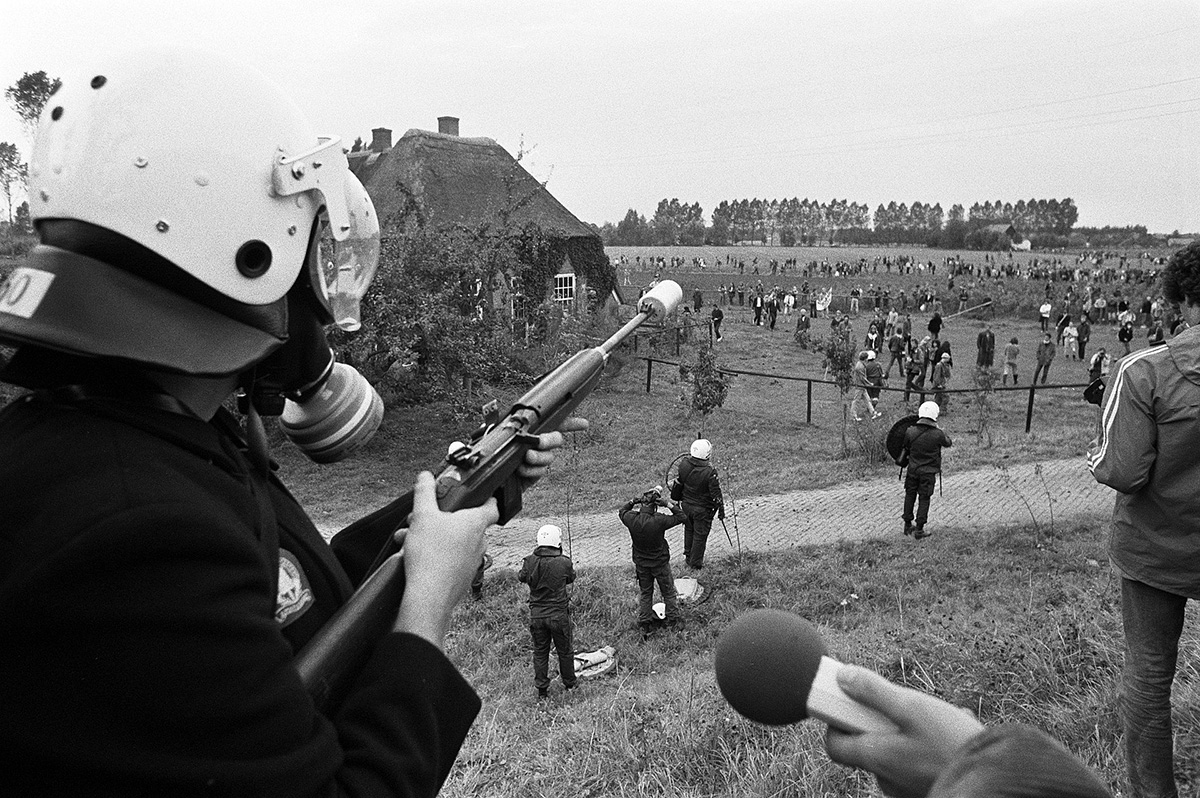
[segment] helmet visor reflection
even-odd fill
[[[355,176],[347,172],[345,176],[345,206],[348,222],[347,234],[339,240],[334,234],[327,218],[323,215],[313,278],[318,296],[322,297],[330,311],[337,326],[346,331],[357,330],[361,325],[360,303],[376,273],[380,249],[380,228],[373,204],[365,189]]]

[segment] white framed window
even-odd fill
[[[555,275],[554,280],[553,294],[552,297],[554,301],[564,304],[569,304],[574,303],[576,286],[575,280],[576,276],[574,273],[560,273]]]

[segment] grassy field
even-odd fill
[[[637,592],[631,567],[583,570],[572,589],[576,650],[616,646],[620,659],[616,674],[598,678],[567,694],[556,681],[547,702],[535,701],[528,655],[526,589],[508,572],[488,576],[484,599],[459,608],[449,650],[485,702],[444,793],[451,796],[878,796],[873,778],[832,765],[822,747],[823,727],[813,721],[782,728],[763,727],[741,718],[727,706],[716,687],[711,660],[715,641],[734,616],[764,605],[796,612],[817,623],[836,658],[871,667],[891,679],[972,709],[985,723],[1026,722],[1050,731],[1119,790],[1123,764],[1115,699],[1122,647],[1117,579],[1107,567],[1101,528],[1086,525],[1067,528],[1038,547],[1028,529],[950,530],[917,546],[907,539],[795,550],[719,562],[703,571],[712,599],[685,610],[686,629],[642,640],[634,628]],[[1192,614],[1183,640],[1175,692],[1176,759],[1185,796],[1200,788],[1200,631]]]
[[[747,376],[732,377],[725,406],[706,417],[690,415],[681,399],[678,370],[658,362],[652,368],[651,392],[646,394],[646,365],[627,351],[616,355],[609,373],[581,409],[593,427],[577,435],[548,478],[526,495],[527,511],[532,514],[609,509],[630,493],[662,480],[668,464],[700,433],[714,440],[716,462],[736,495],[774,494],[805,487],[824,487],[892,468],[857,456],[856,425],[843,423],[843,401],[835,385],[813,384],[812,424],[806,423],[807,385],[803,381]],[[299,496],[323,520],[343,519],[382,504],[407,485],[416,468],[435,466],[451,439],[468,435],[476,422],[455,417],[442,408],[390,408],[383,431],[360,458],[334,466],[314,467],[284,446],[276,449]],[[959,470],[1002,462],[1024,462],[1082,455],[1096,428],[1097,408],[1084,402],[1081,389],[1038,390],[1031,433],[1024,433],[1027,391],[998,391],[990,395],[991,409],[981,414],[971,393],[954,397],[942,421],[956,441],[952,465]],[[794,316],[781,316],[774,331],[749,323],[749,314],[738,309],[728,313],[717,358],[723,368],[819,379],[824,376],[822,355],[799,347],[793,339]],[[952,318],[942,335],[950,341],[958,364],[951,387],[971,388],[976,340],[982,321]],[[1035,321],[1002,317],[991,322],[999,344],[1015,336],[1022,342],[1021,385],[1027,385],[1033,370],[1033,351],[1040,332]],[[1060,355],[1051,371],[1051,383],[1086,383],[1086,366]],[[901,392],[884,392],[880,407],[887,423],[914,411],[917,397],[904,404]],[[672,335],[654,347],[654,357],[677,361]],[[1115,348],[1115,332],[1108,326],[1096,328],[1092,343]],[[680,348],[684,360],[694,357],[695,343]],[[492,392],[506,402],[514,399],[514,391],[497,390]],[[865,318],[855,324],[856,337],[865,334]],[[915,327],[922,330],[928,316],[914,317]],[[889,386],[903,386],[894,369]],[[883,434],[885,423],[871,428],[870,435]],[[639,355],[649,351],[645,339],[639,345]]]

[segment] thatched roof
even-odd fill
[[[473,228],[486,224],[522,226],[534,221],[545,234],[563,238],[598,237],[596,232],[564,207],[500,145],[490,138],[470,138],[414,129],[407,131],[394,146],[383,152],[351,153],[351,168],[366,187],[376,206],[385,231],[403,232],[413,225],[439,227],[461,224]]]
[[[597,232],[574,216],[492,138],[475,138],[411,129],[390,149],[385,142],[378,148],[349,154],[350,165],[373,199],[384,236],[462,225],[473,231],[486,226],[520,231],[534,224],[549,243],[548,266],[556,267],[568,260],[576,273],[583,275],[601,298],[616,288],[616,275]],[[553,283],[547,280],[546,292]]]

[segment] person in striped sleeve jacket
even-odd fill
[[[1174,778],[1170,697],[1187,600],[1200,598],[1200,420],[1200,272],[1200,242],[1174,253],[1161,276],[1164,295],[1177,305],[1190,326],[1164,345],[1138,351],[1122,358],[1104,396],[1100,434],[1088,449],[1088,465],[1096,480],[1117,490],[1111,528],[1110,557],[1122,576],[1122,612],[1127,651],[1119,694],[1132,796],[1177,796]]]

